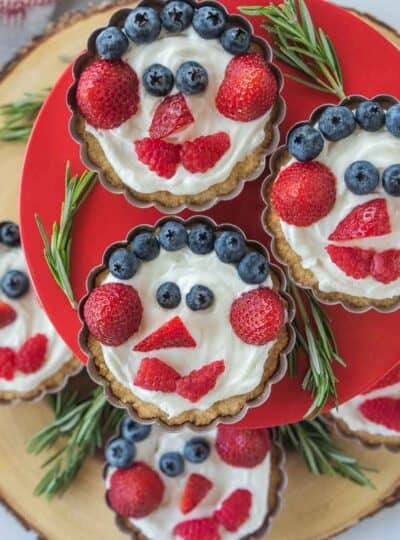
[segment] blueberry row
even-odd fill
[[[380,179],[380,174],[377,168],[371,162],[364,160],[354,162],[346,168],[344,178],[348,189],[355,194],[360,195],[368,194],[374,192],[378,186]],[[400,197],[400,164],[395,164],[388,167],[383,171],[382,180],[382,184],[385,191],[391,196]]]
[[[16,223],[7,221],[0,223],[0,243],[5,245],[9,247],[16,247],[20,246],[20,234],[19,227]]]
[[[26,294],[30,286],[29,279],[26,273],[18,270],[9,270],[0,278],[0,289],[8,298],[15,299],[19,298]],[[16,247],[20,246],[20,237],[19,226],[12,222],[2,222],[0,225],[0,243],[9,247]]]

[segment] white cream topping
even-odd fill
[[[196,255],[187,247],[171,253],[161,248],[159,256],[151,262],[143,262],[134,277],[123,282],[137,288],[144,308],[142,321],[138,332],[119,347],[102,346],[105,363],[117,380],[142,400],[157,405],[170,417],[194,408],[204,410],[219,400],[249,392],[258,385],[263,375],[265,362],[276,340],[270,342],[262,346],[255,346],[244,343],[234,332],[228,320],[232,301],[244,292],[259,286],[248,285],[241,280],[234,265],[221,263],[214,251],[206,255]],[[146,390],[133,384],[133,380],[138,370],[141,360],[146,357],[157,357],[184,375],[214,361],[225,360],[225,371],[218,377],[216,387],[194,404],[175,393],[165,393]],[[165,323],[176,316],[180,317],[197,344],[196,348],[172,348],[144,353],[133,351],[134,346]],[[185,296],[195,284],[205,285],[213,291],[215,298],[214,303],[207,310],[193,311],[186,305]],[[162,309],[156,299],[156,291],[161,284],[168,281],[176,282],[180,289],[183,300],[176,309]],[[103,283],[118,282],[116,278],[109,274]],[[262,286],[272,287],[272,281],[269,276]]]
[[[135,190],[144,193],[166,190],[176,195],[195,194],[202,192],[211,186],[227,179],[236,163],[242,161],[260,145],[265,137],[264,128],[270,116],[270,111],[251,122],[238,122],[227,118],[220,114],[215,105],[215,98],[227,66],[234,56],[225,51],[217,39],[207,40],[200,38],[190,26],[183,33],[175,34],[162,31],[160,38],[149,44],[130,44],[130,48],[123,58],[136,72],[140,81],[140,99],[139,110],[134,116],[117,128],[109,130],[97,129],[87,124],[85,129],[96,138],[109,162],[124,184]],[[195,121],[184,129],[170,136],[165,140],[175,143],[182,143],[200,136],[212,135],[221,131],[226,132],[230,138],[231,146],[213,168],[204,173],[190,173],[180,164],[175,175],[169,179],[161,178],[138,160],[134,148],[133,142],[149,136],[149,130],[156,107],[164,99],[152,96],[146,91],[141,79],[145,69],[154,63],[159,63],[169,68],[175,76],[180,65],[187,61],[195,61],[204,66],[208,73],[209,83],[206,91],[194,96],[184,96]],[[169,95],[179,93],[175,86]]]
[[[201,435],[210,442],[211,451],[207,460],[200,464],[193,464],[185,460],[185,469],[183,474],[174,478],[168,477],[161,472],[158,465],[161,456],[166,452],[175,451],[183,453],[184,445],[195,435],[186,428],[182,429],[179,433],[170,433],[157,426],[153,426],[151,435],[145,440],[136,444],[137,454],[135,461],[144,462],[158,472],[165,486],[163,499],[160,507],[148,516],[140,519],[130,519],[131,523],[142,531],[149,540],[172,540],[177,538],[172,532],[175,526],[182,521],[200,518],[211,517],[213,513],[232,492],[237,489],[248,489],[252,494],[252,503],[248,520],[234,534],[220,526],[219,531],[222,540],[237,540],[254,532],[262,525],[268,510],[268,498],[271,470],[271,456],[269,452],[263,462],[254,468],[233,467],[221,460],[214,446],[216,435],[216,429]],[[213,482],[213,486],[204,499],[189,514],[182,514],[179,508],[179,502],[185,487],[188,478],[191,473],[197,473],[203,475]],[[109,489],[112,475],[116,469],[110,467],[106,479],[106,489]]]
[[[48,340],[46,360],[42,367],[34,373],[28,375],[16,370],[14,378],[10,381],[0,378],[0,391],[28,392],[34,389],[43,381],[52,376],[66,363],[73,357],[71,352],[56,332],[39,303],[30,284],[28,292],[20,298],[14,300],[9,298],[0,290],[0,302],[4,302],[13,307],[17,314],[15,321],[0,330],[0,347],[10,347],[16,352],[27,339],[39,333],[45,334]],[[9,270],[18,270],[27,273],[27,268],[21,248],[10,248],[0,245],[0,278]]]
[[[354,296],[362,296],[374,299],[390,298],[400,294],[400,278],[386,284],[381,283],[370,277],[357,280],[346,275],[330,258],[325,249],[328,244],[373,249],[379,252],[390,249],[400,249],[400,199],[389,195],[384,191],[381,181],[374,193],[362,196],[351,193],[344,181],[345,170],[353,161],[364,160],[372,162],[379,170],[381,179],[385,168],[400,162],[400,141],[384,128],[374,133],[368,132],[357,127],[352,135],[337,142],[325,141],[324,148],[316,160],[326,165],[336,175],[336,202],[329,214],[318,222],[308,227],[298,227],[281,221],[282,232],[291,247],[301,258],[303,267],[312,271],[317,279],[320,290],[328,293],[338,292]],[[339,223],[357,206],[377,198],[386,199],[392,230],[391,234],[347,241],[335,242],[327,239]],[[291,159],[288,166],[297,160]]]

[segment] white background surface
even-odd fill
[[[337,537],[337,540],[400,540],[400,505],[380,512],[377,516],[368,519],[353,529]],[[349,7],[354,7],[363,12],[371,14],[398,30],[400,26],[400,0],[335,0],[338,4]],[[24,531],[21,527],[7,511],[0,506],[0,540],[33,540],[37,538],[35,534]],[[9,47],[10,43],[8,39],[4,39],[3,29],[0,33],[0,65],[9,53]],[[39,17],[39,13],[31,13],[32,23]],[[112,538],[98,538],[94,540],[112,540]],[[280,540],[296,540],[296,538],[283,538]],[[48,11],[52,8],[36,8],[37,9]],[[78,6],[81,2],[68,2]],[[56,537],[47,540],[58,540]]]

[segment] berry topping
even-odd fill
[[[12,299],[16,299],[21,297],[26,294],[28,290],[30,285],[28,277],[26,273],[21,271],[15,270],[10,270],[5,273],[1,279],[0,283],[0,287],[4,294],[8,297]]]
[[[186,127],[195,121],[187,105],[185,98],[182,94],[176,94],[165,98],[157,107],[155,111],[149,131],[150,136],[155,139],[166,137]]]
[[[374,279],[382,283],[387,284],[399,278],[400,276],[400,250],[391,249],[380,253],[375,253],[371,265],[371,274]]]
[[[77,88],[77,102],[82,113],[89,124],[96,128],[105,129],[116,128],[135,114],[138,110],[139,98],[139,82],[135,71],[126,63],[119,60],[115,61],[97,60],[85,68],[81,74]]]
[[[221,10],[212,6],[206,6],[196,9],[193,18],[193,28],[203,39],[212,39],[217,38],[221,35],[225,28],[225,19],[226,21],[225,13]]]
[[[328,106],[322,114],[319,121],[319,129],[327,140],[332,141],[337,141],[346,137],[352,134],[356,127],[356,122],[352,111],[343,106]]]
[[[152,233],[148,232],[144,232],[137,235],[133,240],[131,244],[133,252],[142,260],[149,261],[154,259],[158,256],[160,249],[159,243],[156,237]]]
[[[128,441],[133,443],[140,442],[146,439],[150,434],[151,430],[151,426],[139,423],[135,421],[128,416],[125,416],[122,421],[120,429],[121,436]]]
[[[247,52],[250,46],[250,33],[246,29],[239,27],[233,27],[224,31],[220,39],[222,45],[225,50],[230,53],[234,55],[242,54]]]
[[[16,356],[16,369],[26,374],[33,373],[39,370],[45,362],[48,345],[48,338],[43,334],[37,334],[26,340],[19,350]]]
[[[266,62],[263,57],[257,54],[245,54],[237,56],[231,60],[226,69],[225,76],[218,90],[216,98],[216,105],[219,112],[224,116],[233,120],[245,122],[254,120],[267,112],[273,105],[277,96],[278,90],[277,82],[275,76]]]
[[[162,10],[160,15],[163,26],[169,31],[174,33],[182,31],[189,27],[192,21],[194,11],[191,5],[186,2],[179,0],[172,0],[165,5]]]
[[[132,287],[128,285],[117,283],[108,283],[95,288],[90,294],[84,306],[83,312],[85,321],[91,334],[104,345],[116,346],[120,345],[126,341],[138,330],[142,317],[143,309],[138,292]]]
[[[239,297],[233,301],[230,313],[230,322],[235,333],[243,342],[253,345],[263,345],[275,339],[281,330],[285,320],[285,312],[283,303],[277,294],[273,290],[263,287],[261,287],[244,293]]]
[[[166,282],[158,287],[156,295],[157,301],[161,307],[168,309],[176,308],[180,304],[181,300],[181,295],[179,287],[175,283],[171,282]]]
[[[243,429],[230,427],[228,428],[218,428],[216,443],[216,449],[221,459],[233,467],[253,468],[260,464],[264,460],[270,449],[270,441],[267,429]]]
[[[365,418],[376,424],[384,426],[389,429],[400,432],[400,400],[387,397],[380,397],[382,398],[370,399],[360,404],[359,409]]]
[[[132,10],[126,19],[124,27],[126,33],[131,40],[137,43],[148,43],[154,41],[158,36],[161,30],[161,21],[157,11],[150,7],[141,6]]]
[[[355,117],[356,121],[361,128],[367,131],[373,132],[377,131],[384,126],[385,122],[385,111],[378,102],[372,101],[363,101],[357,108],[355,112]]]
[[[133,350],[143,352],[168,348],[189,348],[196,347],[196,342],[190,334],[180,318],[177,316],[172,319],[161,326],[154,332],[148,336],[135,346]]]
[[[175,391],[177,382],[180,378],[180,374],[167,364],[157,358],[143,358],[133,381],[134,385],[146,389],[146,390],[157,391],[168,393]]]
[[[241,260],[245,253],[246,247],[246,243],[243,234],[237,231],[225,230],[217,238],[215,242],[215,250],[218,257],[222,262],[227,263],[237,262]]]
[[[204,498],[213,486],[213,483],[204,476],[196,473],[191,473],[186,483],[185,488],[180,501],[180,509],[183,514],[186,514],[192,511]]]
[[[206,224],[203,223],[196,225],[189,231],[188,238],[188,243],[189,247],[193,253],[200,254],[207,254],[213,251],[214,247],[214,233],[212,228]]]
[[[119,515],[132,518],[142,518],[147,516],[157,509],[160,505],[164,494],[164,485],[159,475],[147,465],[143,463],[135,463],[131,468],[118,470],[112,474],[108,494],[108,499],[111,506]]]
[[[355,279],[361,279],[369,276],[372,259],[374,255],[374,250],[367,250],[354,247],[345,247],[330,245],[325,248],[331,260],[347,275]]]
[[[183,224],[176,221],[168,221],[162,225],[161,230],[160,228],[159,238],[161,246],[168,251],[174,251],[178,250],[182,248],[186,245],[187,239],[187,234],[185,226]]]
[[[120,59],[126,52],[129,46],[129,41],[125,34],[117,27],[113,26],[110,26],[101,31],[96,38],[96,48],[100,57],[107,60],[113,60]]]
[[[225,364],[223,360],[219,360],[205,365],[200,369],[192,371],[187,375],[178,380],[176,386],[176,391],[179,395],[192,402],[196,402],[209,392],[215,387],[218,377],[225,371]]]
[[[19,226],[12,222],[2,222],[0,225],[0,242],[10,247],[16,247],[20,245],[20,235]]]
[[[203,437],[195,437],[186,442],[184,449],[184,453],[185,457],[189,462],[194,463],[201,463],[205,461],[208,457],[210,453],[210,446],[207,440]]]
[[[374,390],[387,387],[396,384],[400,381],[400,363],[393,368],[382,378],[371,388],[368,391]]]
[[[228,498],[224,500],[221,506],[214,514],[214,516],[220,524],[224,526],[225,529],[231,532],[236,532],[248,519],[250,515],[250,510],[252,502],[252,495],[250,491],[246,489],[236,489]]]
[[[4,328],[10,324],[16,319],[17,315],[17,314],[13,307],[6,303],[0,301],[0,329]]]
[[[184,462],[183,458],[180,453],[176,452],[168,452],[163,454],[160,458],[159,465],[161,471],[166,475],[170,477],[175,477],[183,473],[184,469]]]
[[[180,152],[181,146],[169,143],[158,139],[144,138],[144,139],[135,141],[134,144],[138,159],[159,176],[168,179],[175,175],[180,159]]]
[[[178,68],[176,75],[176,85],[179,91],[187,95],[194,95],[202,92],[208,87],[208,75],[206,70],[200,63],[193,61],[187,61]]]
[[[294,129],[290,133],[288,139],[288,149],[291,155],[301,162],[310,161],[316,158],[321,152],[324,146],[324,141],[320,132],[309,124],[305,124]]]
[[[139,262],[135,254],[128,250],[123,248],[119,248],[112,253],[109,259],[108,264],[108,268],[112,275],[119,279],[124,280],[129,279],[134,276],[137,271],[139,266]]]
[[[385,169],[383,173],[383,187],[388,194],[396,197],[400,197],[400,164],[394,164]]]
[[[134,461],[136,455],[136,451],[135,447],[132,443],[121,437],[111,440],[107,445],[105,451],[105,456],[108,463],[113,467],[120,469],[126,469],[130,468]]]
[[[174,78],[173,74],[169,68],[160,64],[156,63],[146,68],[142,78],[144,86],[150,95],[160,97],[168,95],[172,89],[174,84]]]
[[[194,311],[202,310],[206,309],[212,305],[214,301],[214,295],[212,291],[208,287],[201,285],[194,285],[186,296],[186,303],[189,308]]]
[[[254,251],[246,254],[241,260],[238,267],[238,273],[241,278],[245,283],[254,284],[259,284],[265,281],[269,273],[269,265],[267,259],[260,252]]]
[[[181,157],[182,163],[186,170],[192,173],[204,173],[215,165],[230,147],[230,140],[229,135],[223,132],[219,132],[212,135],[202,136],[190,141],[186,141],[183,145],[181,151]]]
[[[379,184],[379,172],[373,164],[364,160],[354,162],[346,168],[344,176],[345,182],[349,190],[353,193],[359,195],[367,194],[373,192]]]
[[[329,240],[339,241],[385,235],[391,233],[391,227],[390,220],[387,208],[387,203],[385,199],[375,199],[355,207],[337,226],[333,233],[329,236]]]
[[[16,356],[14,352],[11,348],[4,347],[0,347],[0,379],[4,379],[9,381],[13,380],[16,367]]]
[[[218,530],[218,522],[213,518],[200,518],[198,519],[194,519],[181,522],[174,527],[173,534],[181,540],[221,540]]]
[[[328,214],[334,205],[336,198],[336,180],[329,168],[318,162],[303,163],[295,162],[282,170],[274,183],[272,188],[271,201],[273,208],[284,222],[301,227],[305,227],[317,222]]]
[[[386,126],[389,131],[396,137],[400,137],[400,104],[396,104],[389,108],[386,113]]]

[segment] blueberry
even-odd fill
[[[319,121],[319,129],[328,141],[337,141],[351,135],[355,129],[356,125],[354,116],[351,110],[343,106],[329,106],[322,114]]]
[[[195,10],[193,18],[193,27],[200,36],[205,39],[212,39],[217,38],[221,35],[225,28],[225,22],[226,18],[224,12],[216,7],[209,6],[205,6]]]
[[[96,48],[100,57],[107,60],[113,60],[121,58],[123,54],[127,51],[129,45],[129,41],[125,34],[117,27],[113,26],[110,26],[101,31],[96,38]]]
[[[378,185],[379,181],[379,173],[376,167],[371,163],[364,160],[354,162],[349,166],[348,166],[344,174],[345,182],[349,190],[355,194],[360,195],[367,194],[373,192]]]
[[[131,244],[133,251],[136,255],[138,257],[143,260],[148,261],[155,259],[158,255],[160,250],[159,242],[155,236],[149,232],[144,232],[137,235],[133,240]]]
[[[157,11],[150,7],[141,6],[132,10],[126,19],[124,27],[126,33],[130,39],[137,43],[148,43],[154,41],[158,36],[161,30],[161,21]]]
[[[355,118],[357,122],[361,128],[367,131],[373,132],[377,131],[384,126],[385,122],[385,111],[378,102],[372,101],[363,101],[357,108],[355,112]]]
[[[128,416],[125,416],[122,421],[120,430],[121,432],[121,436],[126,440],[131,443],[140,442],[147,438],[151,431],[151,426],[139,423],[135,421]]]
[[[385,169],[383,173],[383,187],[387,193],[393,196],[400,197],[400,164],[394,164]]]
[[[29,280],[27,275],[25,272],[14,270],[10,270],[5,273],[0,282],[0,287],[4,294],[10,298],[16,299],[21,297],[28,291],[29,287]]]
[[[181,295],[179,287],[175,283],[171,282],[164,282],[157,290],[156,296],[158,302],[160,306],[167,309],[171,309],[176,307],[180,304],[181,300]]]
[[[15,247],[20,245],[20,235],[19,226],[12,222],[4,222],[0,224],[0,242],[10,247]]]
[[[195,311],[207,309],[214,301],[214,295],[212,291],[208,287],[201,285],[196,285],[191,288],[189,292],[186,296],[186,301],[187,305],[191,310]]]
[[[245,253],[246,245],[245,240],[242,234],[238,232],[234,231],[223,231],[217,238],[215,242],[215,250],[219,259],[223,262],[227,263],[238,262],[242,258]]]
[[[248,253],[244,256],[240,262],[238,267],[238,271],[239,275],[244,282],[250,284],[259,284],[265,281],[268,275],[269,271],[269,265],[267,260],[264,255],[256,251]]]
[[[182,64],[178,69],[176,76],[176,86],[183,94],[192,95],[202,92],[207,88],[208,82],[208,74],[204,67],[198,63],[193,61],[189,61]]]
[[[174,78],[173,74],[170,69],[160,64],[156,63],[151,65],[144,71],[143,78],[143,83],[145,87],[149,94],[159,97],[168,95],[172,89],[174,82]]]
[[[124,248],[119,248],[112,253],[109,259],[108,264],[108,268],[112,275],[117,278],[124,280],[129,279],[134,276],[138,269],[139,262],[135,254],[128,250]]]
[[[288,139],[288,147],[290,154],[298,160],[303,162],[306,161],[310,161],[316,158],[321,152],[325,143],[320,132],[309,124],[305,124],[296,128],[290,132]]]
[[[387,110],[386,117],[386,126],[389,131],[396,137],[400,137],[400,103],[395,105],[394,105]]]
[[[126,469],[130,467],[133,463],[135,458],[136,452],[135,446],[132,443],[121,437],[119,437],[111,440],[107,445],[105,451],[105,456],[108,463],[113,467],[120,469]]]
[[[206,439],[202,437],[194,437],[185,444],[184,451],[185,458],[192,463],[201,463],[205,461],[208,457],[210,453],[210,446]]]
[[[235,55],[242,54],[248,51],[250,44],[250,33],[246,29],[238,27],[233,27],[224,31],[220,39],[222,45],[225,50],[230,53]]]
[[[161,471],[165,474],[170,477],[175,477],[181,474],[184,470],[184,461],[182,456],[177,452],[167,452],[162,455],[159,462],[159,466]]]
[[[213,250],[214,246],[214,234],[212,229],[208,224],[201,223],[201,224],[194,226],[190,231],[188,235],[188,244],[191,251],[197,254],[205,254],[209,253]]]
[[[178,0],[174,0],[167,3],[163,8],[160,15],[163,26],[170,32],[180,32],[188,28],[192,21],[194,11],[191,5],[183,1]]]
[[[184,225],[176,221],[167,221],[161,228],[159,238],[161,246],[168,251],[175,251],[180,249],[184,247],[186,243],[187,239],[187,233]]]

